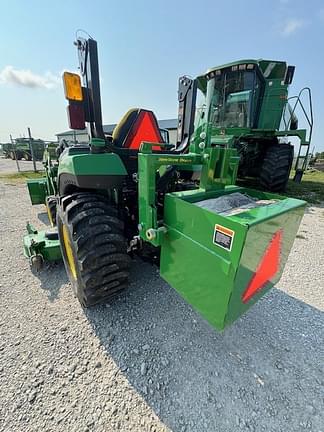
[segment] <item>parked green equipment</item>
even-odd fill
[[[233,144],[240,157],[238,177],[257,177],[265,190],[279,192],[285,189],[292,165],[294,154],[294,147],[288,141],[290,137],[297,137],[299,141],[299,146],[295,164],[295,181],[300,183],[307,164],[313,126],[312,102],[310,89],[306,87],[301,90],[298,96],[288,97],[288,88],[293,79],[295,66],[287,66],[286,62],[268,60],[243,60],[210,69],[207,73],[197,78],[198,89],[203,93],[204,102],[197,117],[197,139],[201,129],[218,141],[222,136],[233,136]],[[296,114],[298,107],[303,114],[308,130],[298,128],[298,120]],[[302,100],[308,102],[308,110],[304,106]]]
[[[90,138],[90,145],[70,145],[62,140],[55,158],[45,153],[46,178],[27,181],[32,204],[46,204],[51,223],[57,226],[57,235],[38,232],[30,226],[24,239],[25,253],[36,269],[46,259],[59,259],[60,251],[73,289],[82,305],[86,307],[110,300],[127,286],[132,255],[137,254],[158,264],[161,276],[214,326],[220,330],[238,318],[279,280],[298,229],[306,203],[266,191],[259,191],[235,185],[238,173],[244,166],[258,164],[263,151],[265,168],[259,174],[266,189],[279,190],[286,184],[292,160],[290,145],[279,140],[296,134],[306,146],[306,131],[296,129],[297,120],[292,108],[288,128],[279,132],[279,124],[287,105],[287,88],[292,78],[292,69],[283,62],[241,61],[210,70],[194,80],[182,76],[179,82],[179,118],[178,141],[176,146],[163,142],[154,113],[138,108],[129,110],[110,136],[103,134],[97,51],[95,40],[78,38],[77,43],[83,87],[79,75],[64,72],[64,85],[68,106],[69,121],[71,129],[84,129],[87,122]],[[205,97],[204,109],[199,108],[195,117],[197,87]]]
[[[32,151],[35,159],[41,161],[43,156],[44,148],[45,144],[43,140],[39,139],[19,138],[15,138],[12,143],[8,143],[3,145],[4,155],[7,158],[15,159],[19,160],[24,159],[28,161],[32,161]]]
[[[18,151],[16,151],[16,148],[14,142],[12,143],[6,143],[2,144],[3,155],[5,158],[15,160],[17,157],[17,160],[20,160],[22,158],[22,154]]]

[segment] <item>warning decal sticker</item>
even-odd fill
[[[232,230],[223,226],[216,224],[214,230],[213,243],[229,251],[231,251],[235,232]]]

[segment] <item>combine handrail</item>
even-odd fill
[[[297,96],[293,96],[287,99],[287,103],[285,109],[290,106],[288,103],[291,100],[296,100],[290,112],[290,117],[287,124],[283,116],[285,127],[285,131],[287,131],[292,119],[298,105],[300,106],[308,123],[309,129],[308,140],[305,135],[305,142],[300,142],[298,154],[296,159],[295,168],[296,174],[294,180],[300,182],[302,177],[302,173],[307,169],[309,152],[312,135],[313,129],[313,112],[312,101],[311,88],[307,87],[302,88]],[[307,113],[303,104],[301,100],[301,96],[305,91],[308,95],[309,112]],[[306,154],[303,156],[301,156],[301,149],[303,145],[307,146]],[[303,162],[301,170],[299,167],[299,162],[300,158],[303,158]],[[299,172],[297,176],[297,171]]]
[[[300,105],[308,124],[310,129],[309,132],[308,143],[310,143],[312,135],[313,129],[313,114],[312,99],[311,90],[309,87],[305,87],[300,90],[299,95],[288,97],[287,102],[285,109],[288,105],[289,100],[295,100],[295,102],[292,109],[290,113],[290,117],[287,123],[286,122],[283,115],[283,117],[285,125],[285,130],[287,130],[298,105]],[[307,113],[303,104],[301,100],[301,96],[304,92],[308,92],[309,113]]]

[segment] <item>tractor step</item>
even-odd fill
[[[272,287],[280,278],[304,212],[305,202],[297,199],[287,198],[274,194],[231,186],[220,192],[199,190],[166,194],[165,201],[164,222],[167,232],[162,239],[160,275],[172,286],[211,324],[220,330],[232,323]]]

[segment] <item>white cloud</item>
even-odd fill
[[[50,89],[56,86],[60,83],[60,79],[56,76],[49,72],[47,72],[43,75],[38,75],[29,70],[21,69],[15,69],[13,66],[7,65],[0,72],[0,84],[11,84],[31,88],[41,88]]]
[[[289,36],[297,31],[301,28],[305,26],[305,21],[301,19],[293,18],[289,18],[291,19],[287,19],[283,25],[281,30],[281,34],[284,36]]]

